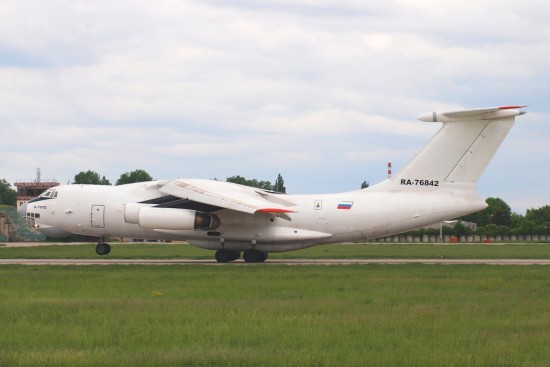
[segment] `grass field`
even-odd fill
[[[258,263],[240,267],[226,264],[221,266],[180,265],[170,266],[0,266],[0,366],[397,366],[550,366],[550,266],[410,265],[264,266]],[[550,258],[550,245],[381,245],[352,245],[319,246],[301,251],[270,255],[270,258],[490,258]],[[181,244],[140,244],[114,244],[110,258],[212,258],[213,252]],[[0,247],[0,258],[95,258],[94,245],[19,248]]]
[[[541,366],[550,364],[550,268],[543,266],[494,266],[374,265],[352,266],[227,266],[211,267],[189,265],[185,266],[72,266],[56,267],[0,266],[0,366],[218,366]]]
[[[269,254],[269,258],[273,259],[328,258],[432,258],[466,259],[477,258],[483,259],[512,258],[527,259],[531,258],[550,259],[550,244],[477,244],[473,245],[399,244],[380,244],[364,243],[366,244],[340,245],[323,245],[297,251]],[[158,259],[188,258],[193,259],[214,259],[214,251],[206,250],[185,244],[177,243],[133,243],[127,244],[113,243],[111,253],[104,258],[116,258],[133,259],[137,258]],[[95,251],[95,244],[79,245],[24,247],[0,247],[0,258],[26,258],[30,259],[43,258],[69,258],[74,259],[99,258]]]

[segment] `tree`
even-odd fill
[[[280,173],[279,173],[276,180],[274,185],[273,186],[273,191],[282,193],[286,193],[286,188],[284,185],[284,181]]]
[[[369,181],[368,183],[365,179],[361,185],[361,189],[365,189],[369,187]]]
[[[108,179],[104,176],[100,178],[100,175],[96,172],[89,170],[85,172],[83,171],[75,175],[73,184],[83,184],[104,185],[110,185],[110,183]]]
[[[511,210],[510,206],[501,199],[497,198],[488,198],[486,201],[490,208],[492,209],[491,214],[491,223],[501,226],[511,226]]]
[[[249,180],[239,175],[235,176],[229,177],[225,181],[243,185],[268,190],[273,190],[273,187],[269,181],[259,181],[255,179],[251,179]]]
[[[512,214],[510,206],[500,198],[493,198],[491,197],[486,199],[486,203],[489,204],[487,208],[479,212],[470,214],[466,216],[459,218],[464,221],[474,222],[478,224],[478,226],[483,226],[493,224],[500,226],[510,226],[512,222]]]
[[[453,227],[454,233],[457,236],[469,235],[473,233],[472,232],[471,228],[466,226],[459,220],[460,221],[457,221]]]
[[[514,212],[511,215],[511,223],[510,227],[513,229],[515,228],[519,228],[522,224],[525,219],[526,218],[522,215]]]
[[[526,211],[525,218],[530,221],[531,221],[537,225],[539,225],[550,222],[550,205],[546,205],[536,209],[529,209]]]
[[[141,169],[138,169],[133,171],[122,174],[118,180],[117,180],[115,185],[122,185],[124,184],[133,183],[151,181],[153,180],[152,176],[149,175],[146,171]]]
[[[242,185],[250,186],[251,185],[247,185],[247,180],[246,178],[239,175],[235,175],[237,176],[233,176],[226,178],[226,181],[229,182]]]
[[[10,184],[4,179],[0,179],[0,205],[7,205],[14,206],[16,203],[16,198],[17,194],[15,190],[12,189]]]
[[[477,228],[476,233],[480,235],[493,236],[493,237],[499,235],[506,235],[510,234],[510,228],[506,226],[503,226],[491,223],[491,224],[480,226]]]
[[[525,220],[533,224],[534,228],[532,233],[537,234],[543,234],[547,235],[550,231],[550,205],[546,205],[536,209],[529,209],[526,211]]]

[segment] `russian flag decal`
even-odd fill
[[[353,201],[343,201],[338,204],[337,209],[348,210],[352,209]]]

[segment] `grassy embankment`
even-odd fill
[[[485,244],[467,245],[461,244],[447,245],[425,244],[379,244],[370,244],[342,245],[323,245],[297,251],[282,253],[270,253],[269,259],[331,258],[447,258],[451,259],[488,258],[550,258],[550,246],[546,244]],[[156,243],[134,243],[128,244],[112,243],[112,253],[103,258],[120,258],[133,259],[137,258],[160,259],[188,258],[195,259],[213,259],[214,251],[197,248],[186,244]],[[91,258],[99,258],[95,251],[95,244],[80,245],[23,247],[14,248],[8,247],[0,247],[0,258],[72,258],[76,259]]]
[[[52,267],[0,266],[0,366],[34,365],[66,366],[85,365],[152,366],[212,365],[235,366],[367,366],[548,366],[550,338],[550,266],[460,266],[415,265],[312,266],[228,266],[210,267],[190,266],[130,266]]]

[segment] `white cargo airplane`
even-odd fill
[[[110,237],[124,237],[167,240],[187,240],[190,244],[207,249],[216,250],[215,257],[218,262],[227,262],[239,259],[242,250],[245,262],[264,262],[270,252],[280,252],[301,249],[319,244],[366,240],[400,233],[440,221],[454,218],[484,209],[487,205],[476,192],[476,182],[515,122],[515,117],[526,113],[519,110],[522,106],[499,107],[428,113],[417,116],[420,121],[444,123],[439,131],[415,157],[396,175],[376,185],[360,190],[335,194],[311,195],[287,195],[221,181],[192,179],[178,179],[146,182],[116,186],[83,185],[77,184],[54,187],[20,208],[19,213],[46,235],[54,237],[75,234],[99,237],[96,251],[100,256],[110,253],[110,245],[104,241]]]

